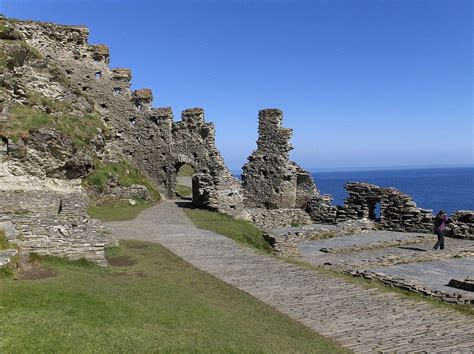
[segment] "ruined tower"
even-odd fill
[[[292,134],[292,129],[282,127],[283,112],[278,109],[265,109],[259,111],[259,136],[257,142],[257,148],[248,159],[248,163],[243,166],[242,180],[245,191],[245,202],[248,207],[264,207],[268,209],[287,208],[304,208],[308,200],[319,193],[309,173],[301,168],[295,163],[289,160],[289,153],[292,149],[290,142]]]

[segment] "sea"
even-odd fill
[[[343,185],[347,182],[365,182],[377,185],[381,187],[393,187],[411,196],[419,208],[432,209],[434,213],[444,209],[449,215],[458,210],[474,210],[474,167],[458,167],[454,168],[429,168],[385,170],[350,171],[324,172],[311,172],[317,186],[322,194],[330,194],[334,197],[333,204],[342,206],[347,195]],[[241,175],[235,171],[235,175]]]
[[[331,194],[334,198],[333,204],[342,205],[347,195],[343,185],[348,181],[355,182],[365,182],[384,187],[393,187],[411,196],[419,208],[433,209],[434,213],[444,209],[449,215],[458,210],[474,210],[474,167],[464,167],[462,168],[427,168],[419,169],[355,171],[321,172],[311,172],[316,184],[322,194]]]

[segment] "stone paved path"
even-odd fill
[[[205,271],[272,306],[319,333],[332,338],[342,345],[356,352],[399,351],[474,352],[474,317],[447,309],[436,308],[426,303],[410,300],[393,293],[374,290],[282,261],[273,257],[260,254],[225,237],[208,231],[197,229],[179,208],[170,200],[144,211],[133,221],[108,223],[116,238],[123,239],[137,239],[159,243],[198,268]]]

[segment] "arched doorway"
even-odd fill
[[[192,177],[196,172],[194,167],[187,163],[183,163],[177,166],[177,178],[175,190],[176,195],[184,199],[192,199]]]

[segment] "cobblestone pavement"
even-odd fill
[[[136,239],[159,243],[198,268],[255,297],[321,334],[332,338],[342,345],[356,352],[399,351],[474,352],[474,317],[448,309],[434,307],[427,303],[411,300],[394,293],[382,292],[330,276],[265,255],[260,254],[225,237],[205,230],[198,230],[173,201],[166,201],[141,213],[136,219],[131,221],[108,223],[117,239]]]
[[[474,293],[469,291],[454,288],[447,285],[450,279],[464,280],[468,278],[474,278],[474,257],[468,257],[459,259],[451,259],[439,261],[417,263],[396,265],[373,269],[369,267],[369,271],[381,273],[394,277],[398,277],[410,280],[415,280],[425,285],[434,290],[438,290],[449,293],[460,293],[467,297],[474,299]]]

